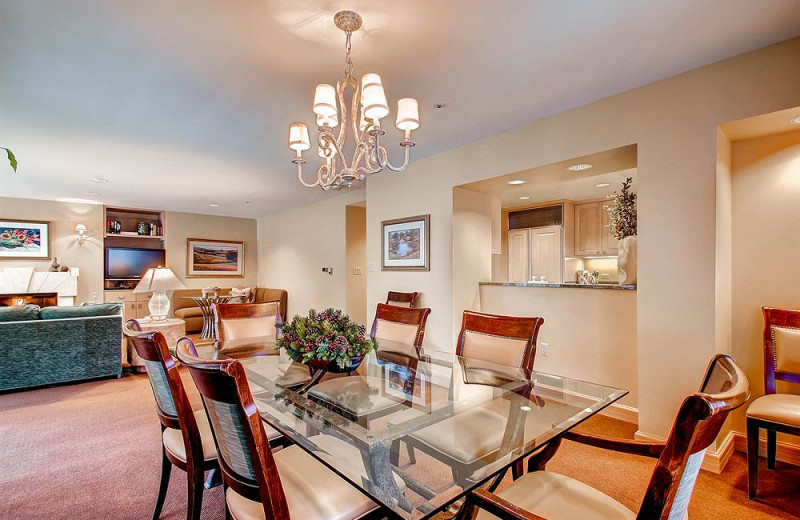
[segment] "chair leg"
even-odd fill
[[[748,470],[748,495],[751,500],[755,500],[757,491],[758,467],[759,428],[757,424],[752,419],[747,419],[747,448]]]
[[[188,495],[187,508],[187,520],[199,520],[201,515],[204,486],[204,475],[202,469],[187,468]]]
[[[772,470],[775,469],[776,460],[776,456],[777,432],[771,429],[767,429],[767,467]]]
[[[172,466],[171,462],[167,457],[162,445],[162,461],[161,476],[158,496],[153,515],[153,520],[158,520],[160,516],[166,495],[169,483]]]
[[[521,477],[524,473],[524,464],[522,459],[519,459],[512,467],[512,477],[514,481]]]

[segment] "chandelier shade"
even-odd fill
[[[290,126],[289,139],[289,148],[298,152],[304,151],[310,149],[310,140],[307,126],[302,123],[294,123]]]

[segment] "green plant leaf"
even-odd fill
[[[15,173],[16,171],[17,173],[17,166],[18,164],[14,154],[13,155],[12,151],[6,148],[1,148],[3,149],[7,152],[7,156],[10,164]]]

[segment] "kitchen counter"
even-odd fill
[[[616,290],[637,290],[637,285],[622,285],[615,283],[584,285],[573,283],[551,283],[529,282],[480,282],[479,286],[494,286],[517,287],[534,287],[557,288],[599,289]]]

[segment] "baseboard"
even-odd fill
[[[721,442],[714,448],[713,446],[708,448],[704,457],[701,469],[717,474],[721,474],[733,453],[736,446],[735,432],[729,432]],[[665,442],[664,438],[637,431],[634,437],[637,440],[656,442]]]
[[[613,404],[601,411],[600,414],[619,420],[633,424],[638,426],[638,409],[629,406],[616,403]]]
[[[791,444],[779,441],[776,444],[776,460],[800,466],[800,445]],[[736,451],[747,453],[747,437],[745,433],[736,432],[732,432],[734,437],[734,442]],[[760,438],[759,443],[759,457],[766,457],[766,438]]]
[[[575,391],[544,384],[538,384],[536,388],[539,390],[542,396],[546,396],[549,391],[555,398],[564,400],[567,403],[582,406],[589,406],[597,402],[597,398]],[[618,403],[613,403],[597,413],[613,418],[638,425],[638,409]]]

